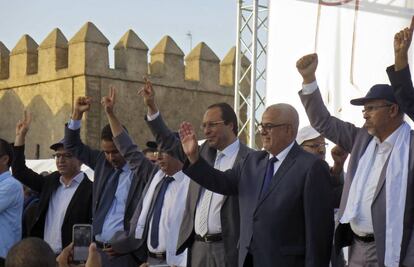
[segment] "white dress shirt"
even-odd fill
[[[151,246],[151,237],[152,221],[153,217],[150,218],[147,241],[147,245],[150,252],[155,253],[161,253],[166,252],[168,265],[186,266],[187,256],[187,249],[182,254],[176,255],[176,251],[179,232],[184,212],[189,183],[190,180],[181,170],[172,176],[174,180],[170,182],[165,193],[160,220],[159,229],[159,242],[158,247],[155,248]],[[166,174],[160,170],[154,175],[161,179],[152,179],[151,183],[155,183],[153,187],[155,189],[156,183],[158,184]]]
[[[221,219],[220,212],[226,196],[213,192],[212,198],[210,204],[208,216],[208,220],[207,227],[208,229],[207,234],[216,234],[222,232],[221,223]],[[214,168],[221,171],[225,171],[233,167],[236,158],[240,147],[240,143],[237,138],[233,143],[228,146],[222,151],[217,150],[217,155],[222,154],[224,155],[218,163],[216,155],[216,158]],[[200,207],[201,201],[198,201],[196,210],[195,221],[195,234],[201,234],[199,229],[201,212],[200,211]],[[203,195],[206,190],[205,188],[200,195],[199,200],[203,199]]]
[[[274,164],[274,169],[273,174],[275,174],[287,156],[293,146],[295,142],[294,140],[288,147],[287,147],[278,154],[276,155],[275,156],[278,159]],[[269,153],[269,159],[271,159],[275,155],[273,155]]]
[[[57,254],[62,251],[62,241],[61,237],[62,235],[61,230],[68,206],[73,196],[79,185],[84,179],[84,172],[79,172],[71,181],[67,186],[64,182],[61,176],[60,179],[60,184],[56,191],[53,192],[49,202],[48,210],[46,216],[44,230],[44,239],[51,247],[53,251]]]
[[[376,142],[376,146],[373,157],[373,164],[369,165],[370,169],[366,184],[360,192],[355,192],[358,194],[362,194],[361,200],[358,207],[358,213],[357,217],[350,221],[351,228],[356,234],[360,236],[364,236],[368,234],[372,234],[374,232],[372,222],[371,207],[374,197],[375,193],[377,189],[381,173],[388,158],[396,141],[397,135],[400,128],[395,131],[385,140],[381,144],[379,139],[375,136],[371,142]]]

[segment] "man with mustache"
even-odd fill
[[[189,248],[189,266],[222,267],[220,266],[232,267],[237,266],[237,245],[239,237],[239,209],[237,197],[218,194],[204,188],[191,180],[188,190],[186,208],[177,244],[178,254]],[[242,143],[237,137],[238,127],[236,114],[230,105],[226,103],[219,103],[209,106],[204,114],[201,125],[206,141],[200,146],[201,156],[205,158],[210,165],[218,169],[225,170],[242,161],[252,150]],[[155,102],[155,94],[151,82],[146,81],[145,86],[140,92],[148,109],[146,119],[153,134],[163,150],[175,150],[179,156],[180,160],[184,161],[186,157],[181,148],[180,141],[176,138],[175,133],[166,126]]]
[[[336,144],[340,145],[346,151],[351,154],[342,195],[339,213],[340,223],[335,232],[335,244],[337,252],[344,246],[350,246],[348,263],[350,267],[369,266],[391,267],[404,266],[414,266],[412,254],[412,239],[414,199],[413,185],[414,181],[414,164],[411,153],[414,147],[411,128],[404,120],[404,114],[401,110],[394,96],[392,87],[385,84],[378,84],[373,86],[364,97],[351,100],[351,104],[363,107],[362,113],[365,120],[363,128],[359,128],[352,124],[331,116],[324,104],[317,85],[315,73],[317,68],[318,59],[316,54],[309,54],[298,60],[296,66],[303,79],[303,88],[299,93],[311,124],[317,131]]]

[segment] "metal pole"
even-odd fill
[[[248,145],[251,147],[255,147],[255,133],[256,103],[256,76],[257,54],[257,33],[258,11],[258,0],[254,0],[253,5],[253,14],[252,37],[252,61],[251,76],[250,99],[250,109],[249,113],[250,113],[249,136]]]
[[[238,122],[239,126],[243,123],[240,123],[240,98],[239,91],[241,90],[240,85],[241,63],[241,54],[242,56],[241,47],[241,32],[242,10],[243,0],[237,0],[237,32],[236,36],[237,40],[236,43],[236,52],[235,73],[235,78],[234,85],[235,83],[234,92],[234,109],[236,113],[238,116]],[[240,131],[240,127],[239,127],[239,131]]]

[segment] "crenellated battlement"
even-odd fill
[[[92,22],[87,22],[69,41],[57,27],[38,45],[28,34],[23,35],[11,52],[4,44],[0,42],[0,90],[15,87],[39,83],[46,81],[57,80],[80,75],[89,75],[131,81],[142,81],[142,77],[149,75],[155,78],[159,83],[213,92],[219,92],[225,87],[232,87],[234,83],[234,69],[228,61],[221,61],[214,52],[203,42],[199,43],[188,55],[184,55],[182,50],[170,36],[164,36],[150,51],[150,59],[148,59],[148,47],[133,30],[129,30],[125,33],[114,47],[114,69],[109,67],[108,47],[110,42],[98,28]],[[230,54],[234,49],[229,50]]]
[[[23,35],[11,52],[0,40],[0,119],[2,123],[0,130],[0,137],[13,141],[16,122],[20,119],[24,110],[29,110],[33,115],[33,120],[26,144],[26,156],[33,159],[37,154],[42,158],[50,157],[49,145],[63,138],[63,124],[69,120],[76,97],[86,95],[93,98],[91,108],[83,119],[81,131],[82,139],[89,145],[95,148],[99,147],[100,130],[107,122],[99,101],[106,94],[111,86],[117,88],[117,99],[116,112],[137,143],[141,145],[145,144],[152,136],[143,119],[146,109],[142,102],[142,98],[136,91],[144,85],[143,76],[149,76],[154,86],[158,105],[169,127],[176,130],[183,119],[199,126],[206,108],[213,103],[222,102],[233,104],[236,49],[232,47],[222,61],[204,42],[199,43],[187,56],[170,36],[164,36],[151,50],[133,30],[129,29],[114,46],[114,68],[109,67],[108,47],[110,42],[93,23],[87,22],[70,40],[57,28],[52,30],[44,40],[40,41],[40,45],[28,35]],[[249,90],[249,83],[242,84],[242,90]],[[242,59],[242,66],[246,67],[246,59]],[[198,135],[202,136],[200,129]]]

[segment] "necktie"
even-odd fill
[[[105,218],[112,204],[116,191],[119,179],[120,174],[122,173],[122,169],[115,169],[110,175],[107,179],[103,190],[100,195],[100,200],[96,208],[93,220],[93,230],[95,235],[101,233]]]
[[[162,185],[156,199],[154,206],[152,221],[151,228],[150,243],[153,248],[157,248],[159,244],[159,226],[162,209],[165,195],[166,192],[169,184],[174,180],[174,178],[169,176],[165,176],[162,181],[161,180]]]
[[[208,218],[211,200],[212,198],[213,192],[205,189],[203,197],[201,201],[200,208],[200,215],[199,226],[198,224],[199,233],[201,236],[205,236],[208,232]],[[217,155],[214,167],[216,168],[214,169],[220,169],[220,162],[224,155],[223,153],[219,152]]]
[[[262,195],[267,192],[268,189],[271,181],[274,174],[274,163],[278,161],[279,160],[275,157],[273,157],[269,159],[267,165],[266,172],[262,188],[262,191],[261,195]]]

